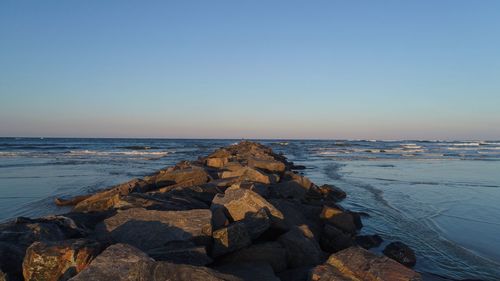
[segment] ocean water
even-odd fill
[[[333,184],[342,188],[348,193],[348,198],[341,204],[350,209],[369,213],[370,217],[362,219],[365,225],[361,233],[381,235],[386,241],[400,240],[411,246],[417,253],[417,270],[460,279],[500,280],[500,141],[395,141],[349,140],[313,141],[295,140],[283,141],[264,140],[260,141],[285,155],[291,160],[308,168],[302,172],[318,184]],[[54,197],[67,197],[92,192],[127,180],[134,177],[140,177],[183,160],[193,160],[223,146],[237,142],[237,140],[125,139],[66,139],[0,138],[0,222],[19,216],[29,216],[34,217],[64,212],[68,209],[55,207],[53,201]]]

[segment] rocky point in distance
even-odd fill
[[[219,149],[208,156],[191,162],[183,162],[141,179],[135,179],[90,195],[55,200],[57,205],[74,205],[73,210],[66,214],[33,219],[21,217],[0,225],[0,280],[40,280],[49,281],[72,280],[155,280],[246,280],[302,280],[323,281],[327,280],[372,281],[376,280],[399,281],[422,280],[421,275],[409,268],[415,264],[414,254],[407,246],[399,242],[392,243],[383,251],[388,257],[375,254],[366,249],[380,245],[382,239],[376,235],[357,235],[362,225],[361,214],[347,210],[336,204],[347,195],[341,190],[331,185],[318,186],[295,171],[304,168],[288,161],[285,157],[258,143],[245,141],[238,144]]]

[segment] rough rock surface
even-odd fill
[[[298,227],[294,227],[288,232],[280,237],[279,241],[286,250],[288,259],[288,267],[293,268],[308,265],[314,265],[319,264],[322,260],[324,255],[317,241],[315,240],[314,235],[306,225],[303,225]]]
[[[90,265],[77,275],[69,280],[76,281],[86,281],[90,280],[101,281],[111,280],[115,281],[130,280],[130,275],[134,273],[136,264],[142,261],[153,261],[146,254],[134,247],[126,244],[116,244],[109,247],[105,250],[90,263]]]
[[[141,208],[134,208],[116,212],[117,214],[104,220],[103,222],[96,226],[96,231],[101,240],[113,243],[126,243],[143,250],[147,250],[160,247],[172,241],[192,241],[200,245],[207,245],[211,239],[212,230],[211,223],[211,211],[207,209],[183,211],[164,211],[148,210]]]
[[[0,225],[0,281],[22,280],[23,269],[27,280],[65,280],[75,274],[70,280],[141,280],[145,281],[186,280],[204,281],[217,280],[265,280],[278,281],[278,274],[282,281],[310,280],[419,280],[419,274],[388,258],[378,256],[352,245],[374,245],[377,241],[371,237],[357,236],[358,230],[362,227],[361,214],[349,211],[336,204],[347,195],[342,190],[330,185],[316,185],[307,177],[292,170],[306,168],[288,161],[285,157],[258,143],[244,141],[217,150],[209,155],[190,162],[184,161],[145,177],[131,180],[95,193],[67,199],[56,199],[56,204],[63,206],[75,205],[72,211],[64,215],[36,219],[20,218]],[[107,249],[97,256],[99,245]],[[392,256],[399,257],[400,246]],[[332,252],[328,262],[323,263]]]
[[[213,244],[212,256],[216,257],[225,254],[229,253],[247,246],[251,244],[251,238],[247,230],[247,227],[241,222],[237,222],[229,225],[228,227],[222,228],[213,232],[214,246]]]
[[[414,251],[409,247],[403,243],[398,241],[394,242],[392,242],[386,246],[383,252],[386,256],[406,266],[411,267],[415,265],[416,263],[416,257]]]
[[[314,268],[311,272],[309,279],[314,281],[333,280],[347,280],[352,281],[356,280],[367,281],[383,280],[398,281],[420,281],[422,276],[412,270],[386,257],[378,256],[359,247],[352,247],[331,255],[325,264]]]
[[[69,240],[54,242],[35,242],[27,249],[23,264],[23,272],[24,280],[32,280],[59,281],[67,280],[78,273],[83,270],[100,251],[100,245],[95,241],[84,239],[77,239],[75,240]]]

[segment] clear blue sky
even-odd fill
[[[421,0],[409,1],[254,1],[180,1],[32,0],[1,0],[0,5],[0,136],[144,137],[263,138],[470,139],[500,139],[500,1]]]

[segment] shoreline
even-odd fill
[[[180,250],[191,258],[194,245],[200,255],[211,260],[208,264],[211,271],[220,267],[222,271],[235,271],[223,258],[228,255],[235,255],[255,246],[273,242],[269,250],[274,256],[285,252],[285,266],[266,271],[270,275],[303,267],[300,262],[287,260],[296,253],[286,247],[289,243],[300,242],[318,250],[314,253],[309,253],[314,262],[307,271],[309,280],[330,274],[342,274],[337,268],[343,257],[335,256],[330,264],[325,259],[344,249],[352,250],[349,254],[367,263],[380,258],[353,246],[361,242],[355,242],[359,230],[362,226],[360,215],[344,209],[336,204],[346,194],[333,187],[317,186],[301,175],[293,172],[295,167],[282,156],[273,153],[269,148],[250,142],[244,142],[217,151],[206,157],[190,162],[183,162],[142,179],[134,180],[71,202],[58,202],[65,204],[76,204],[73,212],[48,219],[18,219],[6,229],[36,224],[43,231],[49,224],[52,231],[55,224],[63,234],[58,241],[43,240],[48,237],[39,237],[46,248],[61,247],[61,243],[69,238],[87,239],[98,243],[94,255],[89,256],[89,262],[111,244],[126,242],[146,252],[158,254],[158,247],[151,248],[149,240],[135,245],[128,232],[138,231],[138,227],[118,231],[106,229],[115,224],[123,225],[138,218],[149,222],[150,212],[133,214],[126,213],[141,209],[158,212],[184,212],[194,210],[209,210],[211,214],[205,214],[210,218],[208,224],[197,227],[203,228],[210,224],[209,232],[198,229],[189,235],[196,237],[195,242],[185,238],[186,234],[165,243],[180,240],[185,244],[161,250],[169,252]],[[236,215],[239,211],[229,211],[233,200],[253,206],[249,218]],[[266,227],[259,233],[247,234],[247,241],[240,245],[237,238],[233,247],[229,234],[249,232],[260,227]],[[411,275],[413,271],[385,258],[382,264],[393,267],[393,271]],[[302,224],[287,221],[286,208],[290,203],[287,211],[301,217],[307,228],[300,228]],[[146,266],[169,267],[162,262],[156,261]],[[80,271],[90,272],[94,263],[86,264]],[[26,247],[32,249],[30,242],[36,241],[31,236],[29,241],[23,241]],[[216,239],[222,239],[226,244],[221,251]],[[160,224],[171,225],[182,216],[174,221],[170,218]],[[339,238],[343,238],[347,244],[337,245]],[[255,200],[260,201],[260,209],[255,209]],[[285,204],[284,211],[275,205]],[[157,259],[162,260],[167,258],[164,253]],[[7,228],[2,223],[0,232]],[[24,271],[29,271],[29,260]],[[244,201],[249,197],[254,198],[248,202]],[[367,274],[361,271],[353,274]],[[341,266],[349,268],[349,263]],[[73,244],[64,247],[74,248]],[[209,272],[216,275],[219,271]],[[304,214],[303,208],[309,209]],[[160,228],[160,233],[166,232]],[[331,229],[325,231],[326,226]]]

